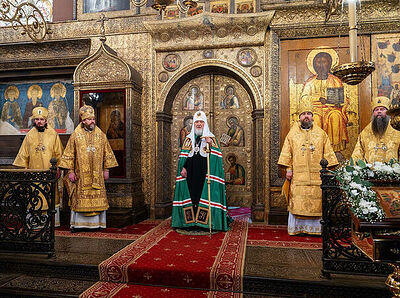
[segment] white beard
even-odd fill
[[[203,132],[203,129],[194,128],[195,130],[194,129],[195,136],[202,136]]]

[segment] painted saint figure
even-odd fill
[[[183,122],[184,126],[180,131],[180,135],[179,139],[180,147],[182,147],[184,140],[189,133],[190,133],[192,126],[193,122],[193,118],[192,116],[189,116],[185,117]]]
[[[227,125],[229,128],[227,134],[231,138],[226,146],[244,146],[245,144],[244,133],[244,129],[239,125],[239,121],[237,117],[233,116],[232,116],[227,119]]]
[[[187,92],[185,96],[183,110],[202,110],[204,105],[204,99],[203,95],[200,91],[198,86],[194,85],[193,85],[189,87],[189,91]]]
[[[344,150],[349,140],[347,128],[348,120],[346,109],[349,103],[349,99],[345,96],[343,84],[340,79],[331,73],[332,61],[332,55],[326,51],[322,50],[315,55],[312,61],[312,67],[309,65],[310,70],[315,74],[304,83],[301,100],[311,102],[313,106],[313,113],[314,123],[323,129],[328,135],[333,148],[335,152]],[[313,51],[309,55],[309,59],[312,55]]]
[[[63,98],[65,98],[66,92],[66,87],[61,83],[56,83],[51,87],[50,94],[53,99],[49,104],[48,108],[49,112],[49,117],[48,124],[56,129],[66,129],[66,122],[68,114],[68,110]]]
[[[229,180],[225,182],[227,183],[225,184],[238,185],[245,185],[245,171],[243,166],[237,163],[237,158],[235,154],[229,154],[227,158],[227,159],[230,164],[230,166],[228,170],[229,178]]]
[[[234,86],[230,85],[229,85],[225,87],[225,95],[223,99],[220,104],[221,108],[224,109],[236,109],[240,108],[239,100],[237,96],[235,94],[235,90]]]
[[[21,111],[17,101],[16,101],[19,97],[19,89],[15,86],[10,86],[5,90],[4,97],[6,101],[3,106],[1,117],[1,121],[7,122],[17,128],[22,128],[23,121],[22,120]]]
[[[107,138],[110,139],[115,139],[124,138],[124,123],[121,119],[121,114],[119,110],[114,110],[113,112],[112,110],[110,117],[111,121],[109,127],[107,131]]]
[[[42,97],[43,91],[42,89],[39,85],[35,84],[29,87],[27,92],[27,96],[30,101],[28,101],[25,107],[25,109],[23,119],[23,126],[24,128],[28,128],[30,126],[31,122],[31,118],[33,109],[37,107],[42,107],[43,105],[42,101],[40,100]]]

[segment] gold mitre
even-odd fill
[[[302,113],[306,112],[310,112],[313,113],[313,106],[311,101],[301,101],[298,105],[298,113],[299,117]]]
[[[47,120],[48,114],[48,110],[46,108],[42,107],[37,107],[32,110],[32,119],[43,118]]]
[[[94,110],[93,107],[86,105],[85,105],[80,108],[79,113],[80,116],[82,121],[88,118],[95,118]]]
[[[380,96],[375,98],[374,97],[372,104],[372,110],[373,112],[375,108],[380,107],[386,107],[384,108],[389,109],[390,103],[390,99],[384,96]]]

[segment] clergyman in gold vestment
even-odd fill
[[[106,228],[106,211],[109,207],[106,196],[106,192],[104,180],[109,178],[109,168],[119,166],[105,134],[95,124],[95,118],[94,109],[90,106],[84,105],[80,110],[81,123],[77,127],[71,135],[66,147],[59,166],[69,170],[68,174],[67,187],[69,193],[71,210],[70,226],[72,231],[76,233],[77,229],[85,228],[87,229]]]
[[[320,162],[322,158],[326,159],[330,167],[338,164],[336,156],[332,148],[328,135],[318,126],[313,124],[312,104],[309,102],[302,102],[299,106],[299,122],[293,125],[285,139],[284,144],[277,164],[286,167],[286,178],[290,183],[290,190],[288,196],[288,209],[289,213],[288,222],[288,235],[305,234],[321,235],[321,230],[320,219],[322,215],[322,197],[320,173]]]
[[[363,130],[360,134],[353,152],[352,157],[355,162],[361,159],[368,163],[381,162],[387,162],[393,159],[399,159],[400,132],[394,129],[390,124],[390,117],[386,113],[389,108],[390,102],[389,98],[382,96],[374,98],[372,106],[373,111],[372,116],[372,121]]]
[[[57,132],[50,126],[47,123],[48,112],[46,108],[41,107],[37,107],[32,110],[33,128],[27,133],[16,157],[12,165],[28,169],[38,169],[47,170],[51,168],[50,159],[54,156],[59,164],[63,151],[63,147]],[[60,225],[59,215],[60,195],[58,191],[56,191],[55,202],[56,215],[55,216],[55,227]],[[46,200],[44,200],[40,210],[48,210],[48,204]]]

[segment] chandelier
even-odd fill
[[[197,6],[197,1],[199,0],[154,0],[154,4],[151,7],[156,10],[160,12],[161,15],[164,11],[165,11],[166,7],[175,3],[181,13],[187,13],[189,9]],[[148,1],[149,0],[131,0],[132,4],[136,7],[140,7],[145,5]]]
[[[20,34],[27,34],[33,41],[38,42],[42,41],[45,37],[48,32],[47,24],[44,17],[42,13],[33,3],[27,2],[17,3],[21,1],[5,0],[1,0],[0,5],[0,21],[2,21],[10,24],[14,30],[18,30],[18,26],[22,26],[23,30]]]
[[[358,56],[357,33],[358,29],[357,24],[357,2],[360,0],[327,0],[326,21],[328,21],[331,15],[337,12],[340,5],[342,5],[342,12],[343,10],[344,2],[348,2],[349,35],[349,42],[350,58],[351,62],[339,65],[332,69],[332,73],[346,83],[350,85],[356,85],[360,83],[375,70],[375,64],[371,61],[364,61],[364,55],[365,47],[363,47],[363,39],[361,43],[361,49],[362,59],[358,61]]]

